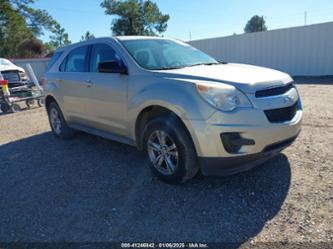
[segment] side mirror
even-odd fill
[[[100,62],[98,65],[98,72],[103,73],[112,73],[127,74],[127,70],[126,66],[124,66],[121,62],[121,66],[117,61],[106,61],[104,62]]]

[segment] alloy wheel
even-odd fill
[[[61,126],[62,126],[60,117],[58,111],[54,108],[53,107],[50,111],[50,122],[54,132],[55,132],[56,135],[60,135],[61,131]]]
[[[149,136],[147,144],[147,149],[150,160],[155,168],[161,173],[165,175],[170,175],[174,174],[178,166],[179,158],[178,148],[172,138],[164,131],[160,130],[156,130]]]

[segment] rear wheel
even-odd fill
[[[197,162],[196,152],[190,136],[181,123],[173,116],[168,116],[154,119],[147,124],[144,130],[144,138],[143,143],[147,156],[148,163],[154,174],[164,181],[171,183],[181,183],[193,177],[197,173],[199,168]]]
[[[68,139],[72,137],[73,137],[74,133],[75,133],[73,129],[70,128],[67,124],[59,107],[55,102],[51,102],[48,107],[47,112],[48,110],[49,121],[52,131],[54,135],[63,139]]]

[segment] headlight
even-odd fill
[[[232,111],[237,108],[241,108],[252,107],[252,105],[247,97],[241,92],[234,87],[233,86],[221,83],[214,84],[204,83],[197,83],[197,89],[198,93],[210,104],[216,108],[223,111]]]

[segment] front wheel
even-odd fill
[[[197,162],[196,152],[190,136],[181,123],[176,117],[172,115],[170,116],[161,118],[157,118],[149,122],[144,129],[144,134],[143,143],[147,156],[148,163],[154,174],[158,176],[161,179],[169,183],[180,183],[190,179],[197,173],[199,168]]]
[[[50,103],[47,109],[48,113],[49,121],[52,131],[54,135],[63,139],[68,139],[74,136],[74,130],[69,127],[68,126],[58,105],[54,102],[53,102],[51,103]]]

